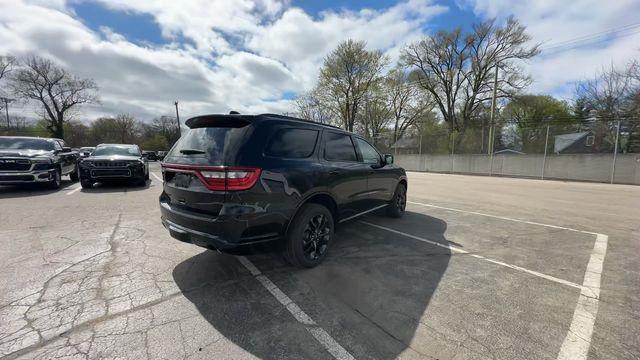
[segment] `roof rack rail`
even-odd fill
[[[330,124],[326,124],[309,120],[290,116],[277,114],[269,113],[264,113],[259,115],[260,116],[268,116],[268,117],[284,119],[291,120],[306,122],[329,127],[345,131],[345,130],[339,127]]]

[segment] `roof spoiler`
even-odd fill
[[[210,127],[221,127],[240,128],[252,124],[248,116],[244,116],[239,114],[213,114],[209,115],[205,115],[194,117],[189,119],[184,123],[191,129],[195,128]]]

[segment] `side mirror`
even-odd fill
[[[143,157],[141,158],[148,159],[149,154],[145,153],[144,152],[141,156]]]
[[[384,157],[384,163],[387,164],[392,164],[394,163],[394,159],[393,155],[389,154],[385,154]]]

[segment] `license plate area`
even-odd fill
[[[182,188],[189,188],[193,179],[193,175],[186,173],[174,173],[176,174],[172,177],[171,182],[174,186]]]

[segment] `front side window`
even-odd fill
[[[380,156],[376,149],[363,139],[357,138],[356,140],[358,144],[364,163],[373,164],[380,164],[381,160]]]
[[[351,138],[349,135],[331,132],[327,132],[325,135],[324,158],[330,161],[357,161],[357,157],[354,145]]]
[[[313,153],[315,146],[318,134],[317,130],[288,128],[289,129],[280,129],[273,135],[266,147],[265,154],[268,156],[287,158],[307,158]]]

